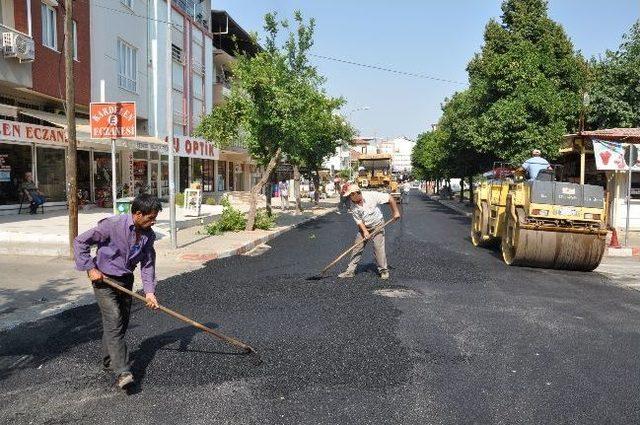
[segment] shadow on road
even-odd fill
[[[184,353],[205,354],[223,356],[246,356],[247,354],[242,352],[229,350],[207,350],[193,349],[189,347],[195,335],[203,332],[191,326],[186,326],[143,340],[139,345],[137,350],[131,354],[133,360],[132,367],[132,371],[136,379],[136,386],[128,393],[133,394],[142,392],[143,384],[147,369],[159,351],[164,351],[180,353]],[[208,327],[214,329],[219,328],[218,324],[212,323],[202,323]],[[177,343],[177,347],[169,347],[172,345]]]

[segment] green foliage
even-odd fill
[[[255,228],[263,230],[270,230],[274,228],[276,224],[277,215],[269,215],[265,209],[261,209],[256,212]]]
[[[205,203],[207,205],[216,205],[216,202],[215,197],[211,196],[206,198]]]
[[[210,235],[217,235],[227,231],[237,232],[243,230],[246,225],[246,219],[245,214],[232,206],[227,198],[223,198],[221,203],[224,207],[220,219],[205,226],[205,231]]]
[[[548,158],[557,157],[563,134],[576,129],[581,106],[581,94],[586,84],[586,62],[574,50],[571,42],[560,25],[547,16],[547,2],[543,0],[506,0],[503,4],[502,24],[492,20],[486,27],[482,51],[473,58],[468,66],[470,84],[469,91],[473,119],[469,135],[471,144],[480,152],[518,163],[530,156],[532,148],[540,148]]]
[[[175,194],[175,202],[177,206],[183,206],[184,204],[184,193],[179,193],[179,192]]]
[[[230,203],[226,197],[222,199],[221,204],[224,207],[220,219],[205,226],[205,232],[210,235],[218,235],[228,231],[237,232],[245,229],[247,219],[246,214],[235,208]],[[275,227],[277,216],[269,216],[265,209],[261,209],[256,212],[255,227],[259,229],[269,230]]]
[[[501,159],[516,165],[529,157],[532,149],[539,148],[548,159],[558,157],[563,135],[576,129],[581,108],[581,96],[587,84],[587,64],[575,50],[562,27],[548,17],[546,0],[505,0],[502,5],[502,21],[490,20],[485,29],[483,47],[468,64],[469,87],[446,100],[443,106],[443,113],[436,130],[420,135],[411,158],[417,172],[424,178],[468,177],[489,168],[494,160]]]
[[[625,127],[640,127],[640,21],[639,19],[623,37],[622,42],[617,51],[607,51],[602,59],[590,61],[594,82],[590,91],[591,105],[587,113],[587,121],[591,129]]]

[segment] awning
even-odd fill
[[[24,108],[19,108],[18,112],[23,115],[42,120],[50,123],[55,126],[62,128],[67,129],[67,119],[66,115],[52,113],[36,110]],[[80,118],[76,117],[76,139],[82,141],[89,141],[91,133],[90,128],[90,124],[88,119]]]
[[[2,104],[0,104],[0,115],[8,117],[17,118],[18,108],[14,106]]]

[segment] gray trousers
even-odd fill
[[[130,372],[129,352],[125,340],[125,336],[129,323],[132,300],[131,296],[117,290],[102,282],[93,282],[94,293],[102,315],[103,331],[102,346],[103,360],[103,366],[114,371],[117,376],[125,372]],[[132,290],[135,277],[131,274],[122,276],[108,276],[119,283],[125,288]]]
[[[388,268],[385,247],[385,231],[384,229],[372,238],[375,258],[378,266],[378,272],[386,271]],[[353,250],[351,255],[351,259],[346,271],[351,273],[355,272],[357,266],[361,260],[364,249],[369,241],[366,241],[362,244]],[[353,244],[361,242],[364,239],[359,231]],[[369,229],[371,232],[373,229]]]

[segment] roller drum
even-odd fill
[[[591,271],[599,265],[603,256],[605,248],[605,239],[602,235],[558,232],[550,230],[540,230],[522,229],[511,216],[508,216],[502,240],[502,252],[504,261],[510,265],[582,271]],[[520,210],[517,215],[523,215]]]

